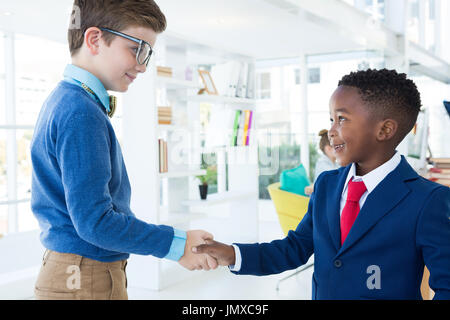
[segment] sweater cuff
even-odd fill
[[[179,230],[174,228],[174,235],[172,243],[168,253],[164,258],[169,260],[178,261],[184,254],[185,247],[187,236],[185,231]]]

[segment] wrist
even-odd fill
[[[229,265],[235,265],[236,256],[234,246],[230,245],[229,247],[231,248],[230,251],[230,256],[229,263],[230,261]]]

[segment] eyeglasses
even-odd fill
[[[138,64],[143,65],[145,64],[147,66],[151,56],[153,52],[151,45],[147,42],[143,40],[136,38],[120,32],[106,28],[99,28],[100,30],[109,32],[113,34],[117,35],[135,42],[139,44],[138,51],[137,49],[136,56],[136,60]]]

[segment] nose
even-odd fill
[[[136,69],[138,72],[143,73],[145,72],[147,68],[146,64],[137,64]]]
[[[335,128],[335,124],[332,124],[330,129],[328,131],[328,138],[330,139],[336,136],[337,132]]]

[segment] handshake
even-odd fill
[[[233,246],[224,244],[213,240],[213,235],[203,230],[192,230],[187,232],[187,237],[183,255],[178,262],[184,267],[190,270],[206,270],[215,269],[219,266],[227,266],[235,264],[235,254]]]

